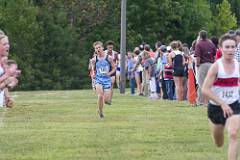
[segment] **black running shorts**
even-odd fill
[[[208,105],[208,117],[212,122],[212,123],[216,124],[220,124],[225,125],[226,121],[226,117],[225,119],[224,116],[223,111],[221,107],[217,105],[214,105],[210,103]],[[237,101],[235,101],[235,102],[229,105],[232,109],[234,113],[232,114],[240,114],[240,103]]]

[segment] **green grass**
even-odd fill
[[[51,160],[151,160],[221,160],[226,159],[227,144],[225,143],[224,147],[219,149],[215,147],[211,139],[206,112],[206,108],[200,107],[192,107],[185,103],[178,103],[174,101],[165,101],[159,100],[153,101],[143,97],[126,95],[121,95],[115,92],[112,106],[105,106],[105,120],[100,120],[96,113],[96,95],[90,90],[82,90],[78,91],[52,91],[30,92],[17,92],[13,93],[16,103],[14,109],[0,109],[0,160],[40,160],[44,159]]]

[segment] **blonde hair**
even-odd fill
[[[103,48],[103,43],[101,41],[97,41],[93,43],[93,47],[94,49],[96,45],[101,45]]]
[[[5,34],[0,28],[0,35],[5,35]]]
[[[7,38],[9,37],[4,34],[1,34],[1,31],[0,34],[0,42],[3,38]]]

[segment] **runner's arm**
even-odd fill
[[[116,70],[116,66],[114,62],[113,61],[112,57],[109,56],[108,60],[112,68],[112,69],[108,74],[109,76],[113,74]]]
[[[213,101],[217,104],[221,106],[221,108],[223,111],[224,116],[225,118],[231,116],[233,113],[233,109],[232,111],[231,107],[218,97],[217,97],[211,89],[211,87],[212,87],[215,80],[216,74],[217,76],[218,67],[216,61],[210,68],[207,75],[205,80],[203,84],[202,93],[203,94]]]
[[[202,88],[202,94],[206,96],[211,100],[215,102],[216,104],[220,105],[220,106],[225,104],[225,102],[215,95],[213,91],[211,90],[211,86],[212,87],[217,75],[218,68],[217,63],[214,63],[210,68],[204,81]]]

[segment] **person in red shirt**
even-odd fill
[[[218,48],[216,52],[215,60],[217,60],[221,58],[222,56],[222,52],[220,48]]]
[[[220,48],[218,47],[218,43],[219,39],[215,36],[212,36],[211,39],[210,39],[213,44],[214,44],[215,48],[217,48],[217,50],[215,56],[215,61],[222,57],[222,53]]]

